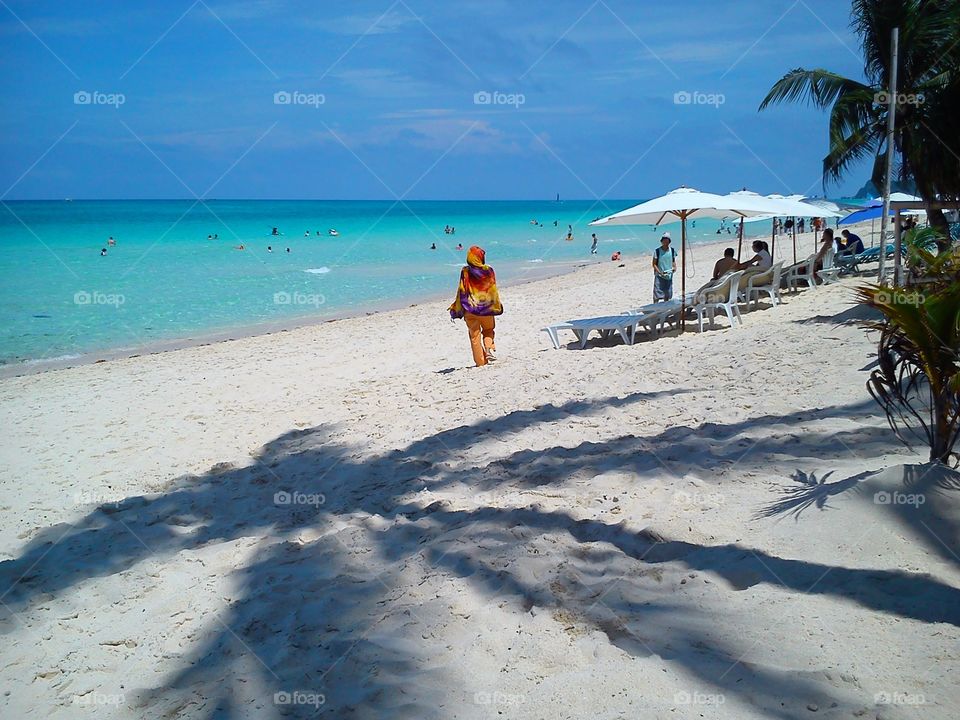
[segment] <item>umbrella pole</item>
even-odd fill
[[[686,281],[685,265],[686,255],[686,213],[681,216],[681,249],[681,306],[680,321],[679,325],[681,335],[685,329],[685,305],[686,295],[685,291]]]
[[[739,227],[739,234],[737,254],[737,262],[739,263],[741,260],[741,254],[743,241],[744,229],[744,220],[741,216]]]
[[[793,237],[793,263],[796,264],[797,262],[796,228],[797,222],[796,224],[796,219],[794,216],[792,239]]]
[[[776,236],[776,218],[772,219],[771,241],[770,254],[772,259],[774,257],[774,253]]]

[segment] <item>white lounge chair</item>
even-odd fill
[[[822,269],[816,272],[816,276],[821,280],[824,285],[832,284],[838,281],[841,268],[834,263],[835,255],[834,251],[832,249],[824,255]]]
[[[681,307],[681,301],[678,297],[669,301],[649,304],[626,312],[638,316],[634,333],[641,328],[648,332],[653,337],[659,337],[667,325],[677,325]],[[687,292],[685,305],[690,306],[694,303],[694,293]]]
[[[805,260],[785,268],[782,272],[781,277],[781,283],[791,290],[796,291],[799,289],[799,282],[803,282],[807,287],[816,288],[816,283],[813,274],[813,269],[815,265],[815,255],[811,255]]]
[[[753,274],[748,277],[745,285],[740,292],[748,306],[752,299],[756,306],[759,302],[761,293],[766,293],[769,297],[772,305],[777,305],[780,300],[780,281],[782,272],[783,260],[772,266],[768,271]]]
[[[717,309],[723,310],[731,323],[731,327],[735,327],[738,320],[742,324],[738,302],[740,281],[745,271],[736,271],[724,275],[714,283],[704,288],[698,292],[690,309],[697,314],[698,332],[702,332],[703,316],[707,315],[710,326],[714,327],[714,317]],[[719,296],[720,300],[709,300],[707,296]]]
[[[635,329],[637,322],[637,316],[625,314],[581,319],[551,325],[542,329],[549,337],[555,349],[560,349],[558,330],[571,330],[575,335],[581,349],[585,348],[591,331],[597,331],[606,336],[612,333],[619,335],[625,344],[629,345],[633,343]]]

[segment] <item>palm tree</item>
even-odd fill
[[[865,286],[858,290],[859,301],[882,313],[883,321],[865,323],[868,328],[879,330],[878,365],[867,382],[869,392],[885,411],[891,427],[905,443],[904,430],[924,436],[930,448],[930,461],[946,463],[958,458],[952,449],[960,433],[960,247],[935,254],[931,251],[936,239],[928,229],[908,232],[906,241],[912,263],[924,273],[921,281],[910,287]]]
[[[902,180],[912,180],[924,200],[960,198],[960,5],[956,0],[853,0],[852,5],[852,26],[862,41],[865,83],[822,69],[794,69],[775,83],[760,105],[760,111],[773,104],[804,100],[823,110],[829,108],[829,150],[823,161],[824,183],[839,180],[853,163],[874,156],[872,181],[881,188],[885,169],[888,106],[887,102],[891,65],[891,29],[899,28],[898,84],[894,145],[899,157],[898,177]],[[930,222],[944,231],[947,227],[941,211],[930,211]]]

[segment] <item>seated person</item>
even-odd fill
[[[845,229],[841,233],[842,238],[841,245],[838,254],[851,256],[859,254],[864,251],[864,245],[862,239],[857,235]]]
[[[833,229],[829,228],[825,228],[821,239],[822,245],[815,258],[814,267],[815,272],[822,270],[825,266],[832,267],[835,253]]]
[[[771,268],[773,264],[767,243],[756,239],[752,244],[752,248],[755,254],[750,260],[737,264],[736,269],[745,270],[745,272],[741,282],[745,281],[748,276],[765,272]]]
[[[712,280],[716,280],[727,273],[736,269],[738,264],[734,257],[735,252],[733,248],[726,248],[724,251],[724,256],[716,262],[713,273]]]
[[[735,252],[733,248],[726,248],[724,251],[724,257],[717,261],[715,265],[712,278],[695,292],[697,297],[704,290],[712,285],[715,285],[720,278],[728,273],[738,269],[738,264],[734,256]],[[726,299],[719,296],[724,293],[708,293],[706,297],[707,302],[718,302]]]

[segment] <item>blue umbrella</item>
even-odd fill
[[[882,201],[873,200],[865,205],[862,209],[858,210],[839,220],[839,224],[850,224],[869,220],[873,220],[882,216],[883,212],[883,205]],[[894,214],[891,208],[890,215]]]

